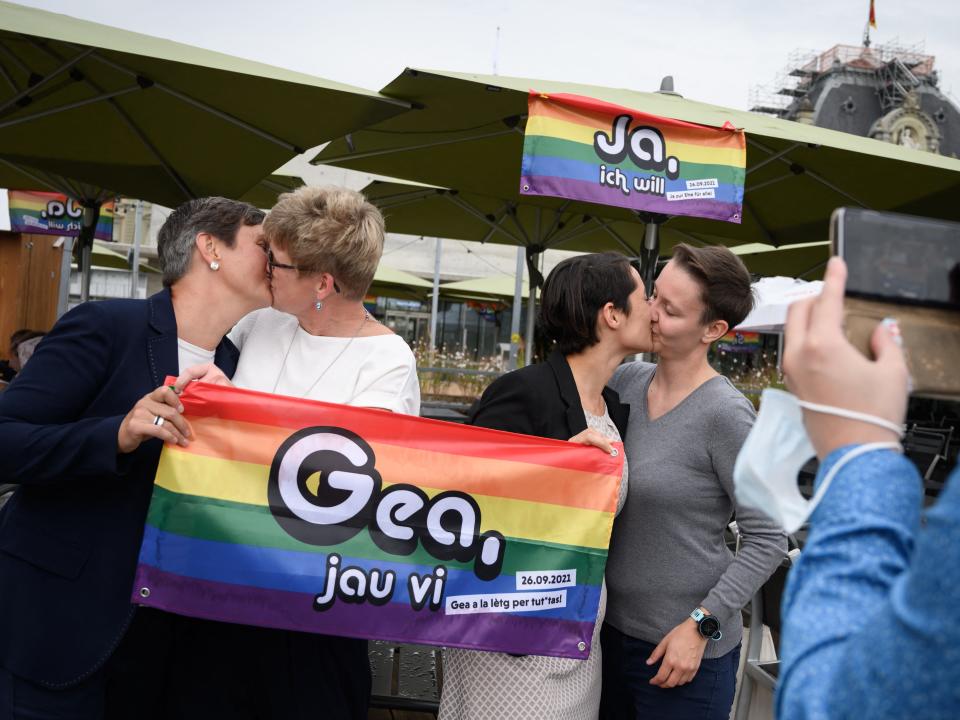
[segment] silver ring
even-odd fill
[[[165,420],[163,417],[158,415],[159,416],[155,416],[153,423],[155,426],[160,427],[164,424]]]

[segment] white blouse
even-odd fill
[[[232,380],[236,387],[355,406],[380,408],[411,415],[419,415],[420,393],[414,354],[404,340],[394,334],[350,338],[311,335],[301,328],[296,317],[267,307],[249,314],[236,325],[228,336],[241,352],[237,368]]]

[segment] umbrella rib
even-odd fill
[[[16,65],[20,71],[30,76],[32,73],[31,69],[12,51],[2,42],[0,42],[0,51]]]
[[[391,194],[379,197],[371,201],[378,207],[383,209],[401,206],[416,201],[440,194],[436,189],[431,188],[421,190]]]
[[[554,210],[554,218],[549,228],[545,232],[543,238],[545,242],[549,241],[554,231],[560,223],[564,212],[571,203],[571,200],[565,200],[559,207]]]
[[[109,101],[111,105],[128,128],[140,141],[163,167],[165,171],[184,194],[187,200],[192,199],[198,196],[193,192],[182,178],[153,144],[145,134],[133,121],[128,115],[125,110],[112,100]]]
[[[706,241],[691,233],[676,229],[670,226],[669,231],[679,235],[695,243],[702,247],[715,245],[714,244]]]
[[[14,170],[37,182],[42,186],[52,188],[64,194],[72,197],[76,197],[68,186],[61,185],[60,181],[65,181],[61,176],[58,180],[47,173],[39,170],[33,171],[8,160],[0,156],[0,162]]]
[[[849,193],[824,178],[814,171],[810,170],[782,155],[775,159],[787,165],[791,168],[791,174],[804,174],[810,176],[814,181],[818,182],[855,203],[861,207],[868,209],[872,209],[871,207],[856,198]],[[773,155],[773,150],[754,140],[748,140],[749,143],[767,153]],[[753,190],[767,185],[773,181],[769,181],[751,189]]]
[[[0,111],[4,110],[30,94],[64,72],[72,67],[81,60],[93,53],[93,48],[87,48],[76,56],[62,63],[56,70],[44,76],[35,84],[26,88],[0,104]]]
[[[112,98],[107,98],[107,101],[116,112],[129,129],[157,160],[175,183],[185,195],[189,199],[196,197],[177,172],[173,169],[155,146],[149,140],[143,132],[132,120],[123,108]],[[58,61],[63,61],[63,57],[53,49],[47,47],[28,40],[34,47]],[[104,90],[100,85],[84,75],[83,82],[97,93],[104,95]]]
[[[489,229],[487,233],[480,241],[481,245],[485,243],[501,228],[501,224],[506,217],[509,207],[509,203],[505,203],[495,215],[496,217],[496,223]]]
[[[790,153],[802,144],[798,142],[783,150],[772,155],[759,163],[752,166],[746,171],[746,176],[752,173]],[[763,146],[748,139],[748,144],[758,148],[769,154],[771,151]]]
[[[4,65],[0,64],[0,74],[6,81],[11,87],[14,92],[19,92],[19,89],[12,77]]]
[[[494,223],[482,212],[460,197],[445,193],[444,197],[454,204],[475,217],[485,224],[503,233],[519,245],[526,245],[523,241],[505,228]]]
[[[761,189],[777,183],[795,176],[789,172],[785,174],[771,179],[745,189],[745,193],[747,192],[754,193]]]
[[[638,254],[618,233],[606,224],[601,227],[604,230],[614,238],[628,253],[632,257],[636,257]]]
[[[753,208],[750,202],[744,196],[743,207],[750,215],[761,231],[765,239],[772,245],[777,246],[777,243],[768,229]]]
[[[512,134],[513,128],[474,136],[442,140],[403,147],[375,150],[336,156],[320,160],[319,155],[312,160],[311,164],[335,164],[342,161],[351,161],[411,151],[431,148]]]
[[[606,225],[611,224],[614,220],[607,220],[601,223],[597,218],[584,215],[585,220],[580,226],[570,232],[565,236],[559,238],[550,246],[555,248],[587,233],[596,229],[601,229]],[[591,223],[596,223],[598,228],[589,227]]]
[[[528,233],[526,231],[518,220],[516,210],[516,206],[511,204],[507,211],[507,215],[521,234],[524,242],[522,244],[528,247],[531,245]]]
[[[797,278],[803,278],[804,276],[809,274],[826,265],[829,260],[825,260],[818,263],[797,276]]]
[[[302,154],[306,150],[295,144],[251,124],[178,91],[160,82],[150,79],[150,86],[168,94],[200,110],[210,114],[297,154]],[[142,78],[139,74],[95,52],[90,57],[118,71],[137,79]]]
[[[90,98],[60,106],[39,112],[0,122],[0,129],[6,128],[25,123],[48,116],[75,109],[95,103],[109,100],[113,98],[140,91],[142,89],[138,86],[133,86],[125,89],[114,91]]]

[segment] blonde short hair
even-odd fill
[[[289,254],[292,262],[303,273],[329,273],[334,277],[347,299],[363,299],[372,282],[383,251],[385,227],[381,212],[359,192],[336,186],[319,187],[303,186],[292,192],[282,194],[264,221],[263,230],[266,239]]]

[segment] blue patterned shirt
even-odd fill
[[[892,451],[874,451],[853,460],[842,469],[811,518],[811,532],[797,566],[790,573],[783,603],[782,663],[776,701],[778,720],[906,719],[931,720],[960,718],[960,470],[954,471],[935,506],[922,514],[923,485],[912,462]],[[823,461],[817,481],[849,450],[849,446],[834,452]]]

